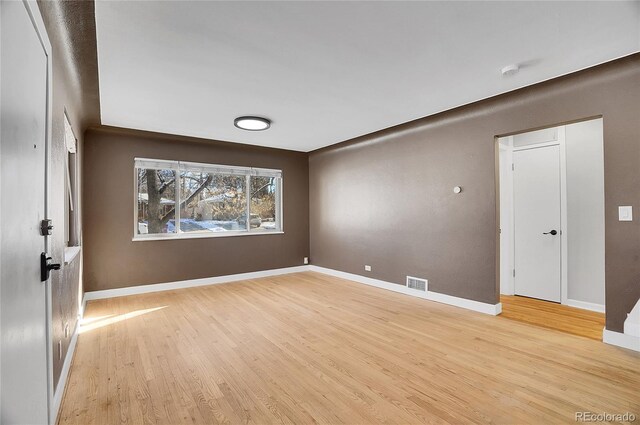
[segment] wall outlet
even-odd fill
[[[370,265],[365,265],[364,268],[364,270],[370,272],[372,269]]]
[[[60,339],[58,342],[58,351],[59,359],[62,359],[62,342]]]
[[[304,265],[309,264],[309,259],[308,257],[304,257],[303,262]]]

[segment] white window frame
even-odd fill
[[[142,158],[134,158],[134,168],[133,184],[134,202],[133,241],[167,240],[246,236],[284,234],[282,197],[283,185],[283,175],[282,170],[261,168],[223,165],[191,162]],[[180,233],[180,211],[181,195],[180,190],[175,190],[175,214],[174,221],[176,228],[175,233],[149,234],[138,234],[138,204],[139,200],[138,185],[138,169],[154,169],[173,170],[176,174],[176,189],[179,184],[180,171],[191,171],[216,174],[224,174],[238,176],[245,176],[246,180],[245,188],[247,192],[246,219],[247,229],[240,231],[212,232],[202,233]],[[250,181],[252,176],[275,177],[276,185],[275,199],[276,207],[276,229],[255,231],[250,228],[250,204],[251,200],[250,193],[251,188]]]
[[[79,225],[78,214],[79,203],[78,200],[78,162],[77,139],[65,108],[64,114],[65,152],[65,227],[65,247],[70,248],[80,246],[79,234],[78,223]],[[69,154],[74,154],[74,162],[72,169],[69,159]]]

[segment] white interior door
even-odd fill
[[[514,169],[513,173],[514,205],[514,231],[515,247],[514,252],[515,280],[515,294],[556,302],[561,302],[561,184],[560,147],[556,145],[513,151]]]
[[[48,338],[46,285],[40,278],[40,254],[46,249],[46,241],[39,231],[40,221],[45,218],[48,84],[48,67],[47,54],[30,13],[34,6],[23,3],[1,1],[0,6],[0,194],[0,340],[1,348],[0,392],[1,424],[46,424],[48,420]]]

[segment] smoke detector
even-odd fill
[[[510,76],[514,75],[518,72],[520,68],[518,64],[511,64],[502,68],[501,71],[502,75],[506,77],[506,76]]]

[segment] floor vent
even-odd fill
[[[408,288],[420,291],[426,292],[427,284],[427,280],[413,277],[409,276],[407,276],[406,285]]]

